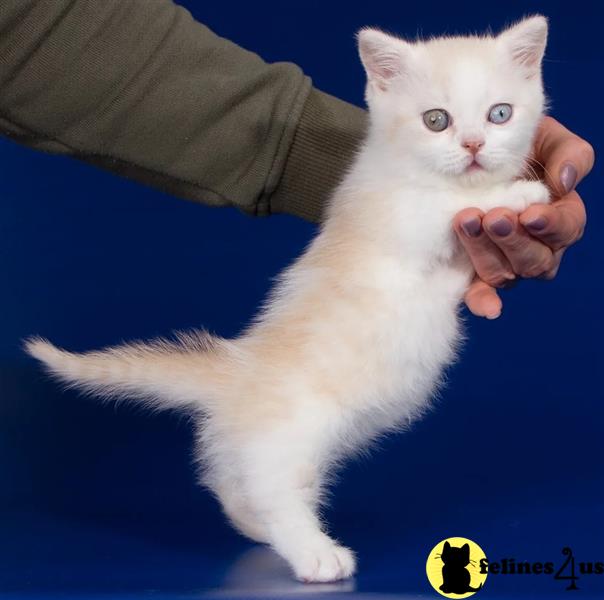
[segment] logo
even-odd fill
[[[522,578],[529,576],[548,576],[565,584],[567,591],[580,589],[578,582],[584,576],[604,576],[604,561],[587,561],[576,558],[571,548],[567,546],[562,548],[562,561],[529,561],[511,557],[507,557],[496,560],[488,560],[483,550],[474,542],[466,538],[452,537],[438,543],[429,554],[426,565],[427,577],[434,590],[446,598],[468,598],[482,589],[488,575],[498,578],[502,576],[512,576]]]
[[[486,580],[488,572],[481,570],[480,565],[485,564],[486,556],[483,550],[474,542],[468,539],[460,537],[452,537],[438,543],[429,554],[426,565],[426,573],[432,587],[441,595],[447,598],[468,598],[481,590]]]

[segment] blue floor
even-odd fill
[[[293,581],[284,563],[268,549],[246,543],[223,525],[213,506],[204,513],[189,516],[165,514],[144,517],[135,513],[117,518],[113,515],[66,516],[22,511],[4,514],[1,525],[3,534],[0,574],[1,597],[61,598],[121,598],[147,596],[154,598],[247,597],[254,595],[277,597],[312,593],[347,592],[350,597],[394,594],[401,598],[434,598],[423,573],[429,547],[445,535],[462,533],[482,543],[489,557],[502,556],[506,549],[520,549],[518,558],[562,563],[559,541],[576,539],[577,528],[602,519],[591,506],[572,506],[573,519],[569,519],[570,507],[550,507],[546,510],[509,509],[497,511],[468,507],[429,519],[401,515],[398,522],[386,523],[372,511],[340,514],[336,520],[336,532],[359,551],[360,573],[354,580],[333,584],[304,585]],[[480,597],[492,598],[566,597],[566,583],[547,576],[490,576]],[[603,598],[604,576],[582,576],[578,582],[582,598]],[[572,547],[577,559],[602,559],[602,552],[585,543]]]
[[[422,470],[434,470],[434,448],[446,451],[446,445],[433,435],[452,419],[446,408],[427,417],[406,434],[388,439],[372,457],[350,464],[335,487],[333,501],[326,515],[335,535],[358,552],[360,572],[354,580],[331,585],[304,585],[293,581],[285,564],[271,551],[247,542],[228,527],[212,497],[195,484],[187,450],[191,440],[190,423],[176,416],[149,416],[124,407],[116,410],[53,391],[52,384],[37,381],[35,399],[21,418],[6,410],[13,426],[2,455],[20,450],[29,469],[27,473],[5,473],[20,491],[3,511],[0,523],[0,598],[123,598],[280,597],[337,592],[364,598],[393,594],[400,598],[436,598],[425,576],[425,562],[430,549],[446,536],[465,536],[480,544],[490,560],[514,559],[563,564],[562,547],[571,546],[577,561],[603,561],[602,483],[599,474],[568,470],[567,484],[536,475],[524,478],[516,473],[531,463],[497,465],[500,475],[485,469],[485,462],[469,460],[464,466],[463,490],[447,494],[456,475],[443,469],[439,479],[421,477]],[[537,598],[566,597],[567,582],[543,575],[489,576],[480,596],[487,598]],[[604,575],[579,578],[580,598],[604,598]],[[31,446],[22,438],[26,425],[39,444]],[[458,450],[450,449],[451,461],[459,460]],[[16,391],[14,408],[24,400]],[[510,478],[523,487],[509,488]],[[112,426],[109,437],[105,438],[105,428]]]
[[[1,597],[57,598],[67,596],[75,598],[148,596],[153,598],[242,597],[257,595],[274,597],[323,592],[342,592],[365,597],[381,594],[393,594],[405,598],[436,598],[429,588],[424,572],[426,556],[431,546],[445,536],[461,533],[479,542],[491,557],[506,557],[506,549],[518,549],[517,558],[562,563],[560,544],[577,538],[577,528],[598,522],[602,517],[591,507],[578,504],[572,507],[550,507],[546,510],[502,509],[498,511],[467,507],[428,519],[401,515],[398,520],[388,524],[372,511],[339,514],[335,528],[340,537],[358,550],[361,570],[355,580],[332,584],[304,585],[293,581],[284,563],[268,549],[249,544],[228,530],[214,507],[208,507],[204,514],[121,515],[54,515],[22,511],[5,513],[1,523],[3,535],[0,574]],[[490,576],[481,596],[488,598],[565,597],[567,583],[547,576]],[[582,576],[578,582],[582,598],[603,598],[604,576]],[[577,560],[602,558],[602,552],[582,542],[572,548]]]

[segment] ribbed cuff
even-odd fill
[[[270,199],[270,213],[288,213],[312,221],[320,221],[330,195],[352,162],[354,154],[365,134],[367,121],[366,111],[313,88],[310,92],[298,124],[282,176],[276,189]]]

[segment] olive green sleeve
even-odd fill
[[[186,10],[167,0],[3,0],[0,4],[0,132],[18,142],[48,152],[68,154],[178,196],[216,206],[234,205],[254,216],[283,212],[318,221],[329,193],[350,162],[365,125],[365,111],[316,90],[297,66],[289,63],[268,64],[255,55],[218,36],[192,18]]]

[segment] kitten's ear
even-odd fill
[[[386,90],[391,82],[403,74],[410,44],[402,40],[375,29],[365,28],[358,32],[357,37],[360,57],[365,69],[369,82],[376,85],[381,90]]]
[[[514,62],[527,71],[527,75],[531,77],[539,73],[542,59],[544,54],[547,40],[548,28],[547,19],[543,16],[538,15],[524,19],[500,34],[498,39],[500,43],[504,45],[506,51],[512,58]]]
[[[446,551],[450,550],[451,546],[449,542],[447,541],[445,541],[444,547],[444,551]]]
[[[462,547],[461,549],[466,553],[469,555],[470,552],[470,548],[468,543],[465,543]]]

